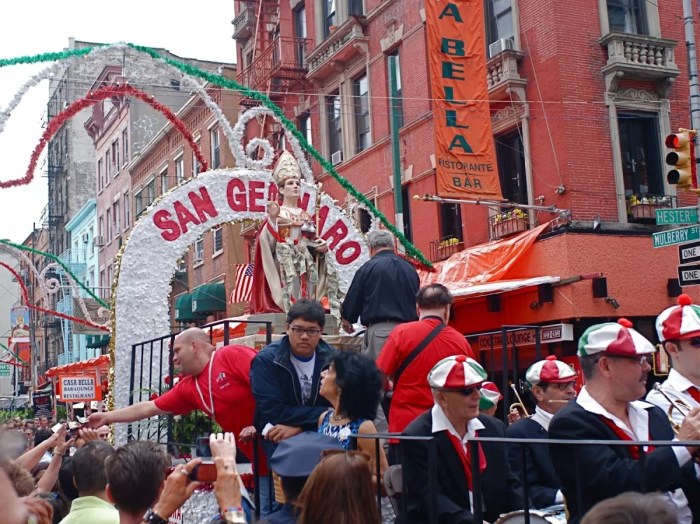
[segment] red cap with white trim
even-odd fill
[[[686,294],[681,294],[677,300],[678,305],[666,309],[657,317],[656,324],[656,328],[659,340],[663,342],[667,340],[676,340],[700,337],[700,306],[692,304],[692,298]]]

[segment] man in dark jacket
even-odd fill
[[[403,440],[401,457],[406,487],[405,493],[407,505],[406,514],[400,515],[397,521],[405,524],[428,522],[431,508],[436,507],[439,524],[471,524],[475,523],[472,500],[480,491],[474,492],[471,465],[473,460],[479,461],[483,517],[485,521],[494,522],[502,513],[523,508],[524,504],[519,482],[509,469],[506,448],[502,443],[479,443],[479,458],[472,459],[469,440],[475,437],[505,437],[505,425],[493,417],[479,415],[478,407],[480,396],[479,387],[486,378],[486,372],[476,361],[463,355],[447,357],[436,364],[427,377],[436,401],[433,408],[419,416],[405,429],[404,436],[434,437],[436,464],[429,464],[429,442],[417,440]],[[437,483],[434,494],[429,491],[431,468],[435,468]]]
[[[254,359],[251,366],[251,385],[256,404],[254,423],[256,428],[265,438],[265,451],[269,458],[279,442],[305,431],[317,431],[319,416],[329,407],[329,403],[319,395],[320,376],[322,370],[335,350],[321,339],[325,320],[325,312],[318,300],[300,299],[287,312],[288,334],[264,348]]]

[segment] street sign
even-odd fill
[[[678,247],[679,251],[679,264],[685,264],[697,262],[700,262],[700,242],[691,242],[691,243],[679,245]]]
[[[681,287],[685,286],[700,285],[700,264],[691,264],[689,265],[683,265],[678,267],[678,272],[679,280]]]
[[[653,233],[653,247],[656,248],[679,244],[700,240],[700,225],[694,225],[681,228],[668,230],[656,233]]]
[[[7,377],[11,376],[10,371],[10,366],[7,364],[0,364],[0,377]]]
[[[540,327],[540,339],[541,343],[547,343],[565,341],[573,341],[573,326],[570,324],[554,324]],[[508,346],[511,347],[514,345],[518,347],[535,345],[536,341],[536,336],[535,329],[511,331],[507,333]],[[476,341],[476,346],[479,351],[483,351],[490,350],[492,346],[499,349],[502,345],[502,337],[501,333],[496,333],[489,335],[480,335]]]
[[[698,223],[698,211],[697,207],[685,207],[681,208],[672,208],[656,209],[656,225],[669,225],[692,224]]]

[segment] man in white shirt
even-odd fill
[[[575,397],[576,372],[569,366],[552,355],[543,360],[538,361],[527,370],[525,378],[531,389],[531,393],[536,402],[535,412],[532,416],[518,420],[508,427],[506,435],[513,438],[547,439],[549,426],[553,416]],[[561,486],[550,457],[548,447],[545,443],[540,445],[530,445],[526,447],[523,461],[520,446],[516,444],[509,446],[509,461],[511,469],[521,480],[527,477],[528,495],[532,506],[540,509],[564,503]]]
[[[553,417],[549,429],[549,438],[557,439],[639,441],[671,441],[675,437],[666,414],[656,406],[637,400],[645,394],[647,375],[651,368],[649,360],[656,348],[632,327],[632,323],[624,318],[617,321],[591,326],[579,340],[578,355],[586,382],[576,401],[569,403]],[[679,522],[693,522],[689,510],[700,511],[700,487],[692,458],[700,447],[666,446],[655,448],[637,446],[597,445],[581,443],[575,446],[550,444],[550,454],[564,494],[569,512],[569,524],[576,524],[597,502],[628,491],[647,493],[662,491],[677,507]],[[682,441],[700,440],[700,408],[692,411],[680,428],[678,439]]]
[[[672,368],[667,378],[661,385],[663,393],[652,389],[647,396],[647,401],[658,406],[671,416],[676,424],[681,424],[684,417],[682,413],[676,409],[671,409],[671,404],[666,396],[686,407],[685,411],[695,408],[700,407],[700,306],[694,305],[689,295],[683,294],[678,297],[678,304],[663,311],[658,317],[656,323],[657,334],[672,362]]]

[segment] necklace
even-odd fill
[[[209,366],[208,375],[209,397],[209,404],[207,404],[201,391],[200,387],[196,378],[195,379],[195,385],[204,409],[210,413],[211,417],[214,417],[214,404],[212,386],[212,372],[213,364],[215,356],[215,351],[210,359]]]
[[[345,415],[339,414],[335,414],[335,412],[331,417],[332,420],[335,421],[340,421],[345,419],[348,417]]]

